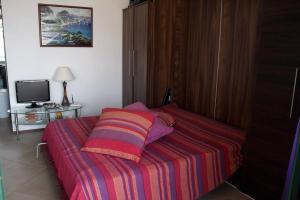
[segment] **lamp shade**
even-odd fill
[[[75,78],[69,67],[65,66],[62,66],[57,68],[53,77],[53,80],[56,81],[61,82],[66,81],[70,81],[75,79]]]

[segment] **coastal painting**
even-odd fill
[[[93,8],[81,7],[67,6],[57,5],[43,4],[39,4],[39,12],[40,34],[40,45],[43,47],[93,47]]]

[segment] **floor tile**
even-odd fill
[[[227,184],[225,184],[227,183],[223,184],[217,188],[212,192],[209,193],[205,195],[201,198],[199,199],[204,200],[249,200],[249,198],[238,191],[237,189],[233,188]]]
[[[59,193],[60,189],[58,184],[54,173],[47,170],[44,170],[44,171],[30,181],[25,185],[16,189],[15,192],[19,193],[32,195],[41,199],[42,199],[47,196],[47,199],[57,199],[61,198]]]
[[[6,194],[8,195],[13,192],[17,190],[18,188],[22,187],[35,178],[41,174],[41,172],[46,170],[46,168],[39,167],[35,167],[28,165],[23,164],[16,162],[8,169],[3,169],[3,174],[4,186]]]

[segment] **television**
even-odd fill
[[[16,81],[15,83],[16,91],[17,103],[31,103],[31,105],[25,107],[28,108],[33,108],[42,107],[36,103],[41,102],[45,102],[50,101],[50,97],[49,82],[48,80],[24,80],[20,81]]]

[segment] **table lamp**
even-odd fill
[[[75,79],[75,78],[69,67],[65,66],[62,66],[57,68],[53,77],[53,80],[58,82],[62,82],[63,83],[64,93],[62,104],[62,106],[69,106],[70,104],[67,95],[67,91],[66,89],[67,85],[67,81],[70,81]]]

